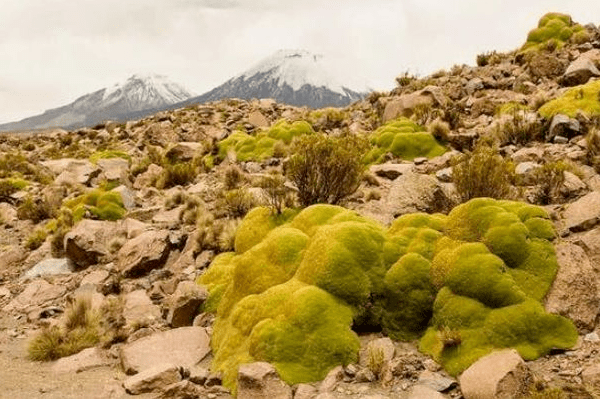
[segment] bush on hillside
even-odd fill
[[[399,118],[399,119],[389,122],[377,129],[371,136],[371,142],[373,147],[365,157],[365,163],[381,163],[384,159],[387,153],[391,153],[395,156],[407,160],[412,160],[418,157],[427,157],[429,158],[441,155],[446,152],[446,148],[436,141],[436,139],[421,126],[406,118]]]
[[[397,339],[420,338],[420,349],[431,355],[455,376],[480,357],[498,348],[514,347],[526,360],[534,359],[556,348],[568,348],[576,343],[577,333],[572,323],[563,317],[546,313],[540,302],[551,285],[558,267],[551,239],[555,236],[553,226],[543,208],[522,203],[487,199],[474,199],[457,207],[447,215],[412,214],[399,217],[388,229],[349,210],[332,205],[314,205],[296,214],[275,215],[266,208],[256,208],[249,213],[238,229],[235,239],[235,252],[219,254],[198,281],[210,291],[205,310],[217,313],[211,345],[214,355],[212,370],[223,373],[226,386],[234,387],[238,365],[256,361],[271,362],[285,381],[291,384],[321,380],[334,366],[355,362],[360,344],[351,328],[366,320],[381,326],[386,334]]]
[[[101,189],[94,189],[73,199],[64,201],[63,206],[69,209],[72,215],[73,222],[76,223],[85,217],[94,219],[114,221],[123,218],[126,213],[120,193],[113,191],[105,191]]]
[[[306,206],[317,203],[337,204],[344,200],[358,189],[364,169],[364,166],[361,161],[368,147],[367,140],[360,136],[352,135],[336,138],[327,136],[323,134],[314,134],[297,137],[292,146],[292,155],[284,166],[284,172],[287,178],[298,187],[298,198],[301,205]]]
[[[121,158],[131,162],[132,159],[130,155],[123,151],[117,150],[106,150],[104,151],[99,151],[94,153],[89,157],[90,161],[95,164],[101,159]]]
[[[13,202],[11,195],[27,187],[28,183],[26,180],[15,178],[5,178],[0,180],[0,202]]]
[[[472,153],[468,153],[458,157],[453,160],[453,168],[452,179],[458,193],[463,202],[478,197],[488,197],[498,199],[509,198],[511,191],[511,184],[514,180],[515,173],[514,166],[510,161],[506,160],[499,154],[496,146],[491,147],[484,144],[479,144]]]

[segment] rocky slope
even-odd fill
[[[86,126],[92,126],[104,120],[120,120],[124,121],[137,118],[168,107],[192,97],[192,93],[180,85],[171,81],[164,76],[158,75],[133,75],[124,82],[84,95],[67,105],[45,111],[43,114],[26,118],[20,121],[0,125],[0,131],[23,131],[58,127],[71,128]]]
[[[456,186],[455,157],[473,150],[475,142],[495,141],[504,160],[511,160],[517,177],[511,182],[510,198],[540,205],[549,213],[558,235],[554,242],[559,269],[555,280],[543,303],[546,310],[572,319],[580,337],[574,347],[524,362],[515,351],[502,351],[481,359],[456,378],[450,377],[437,362],[418,351],[418,342],[393,341],[378,331],[359,332],[361,351],[356,363],[332,369],[323,381],[288,387],[269,364],[254,363],[239,370],[237,397],[326,398],[436,398],[517,397],[528,394],[572,398],[592,398],[600,396],[600,268],[600,177],[590,133],[600,130],[597,89],[589,99],[586,85],[569,92],[572,85],[598,83],[600,60],[600,29],[587,24],[584,37],[557,45],[544,42],[542,51],[481,54],[476,67],[460,66],[422,78],[399,75],[397,88],[390,93],[375,93],[345,108],[314,111],[268,100],[228,100],[181,108],[126,123],[106,122],[92,129],[0,136],[0,179],[4,184],[0,199],[0,366],[7,365],[0,381],[0,392],[10,392],[11,397],[105,397],[230,397],[231,392],[220,384],[223,376],[210,371],[211,356],[209,344],[215,316],[200,311],[208,296],[204,287],[195,284],[217,254],[230,250],[240,216],[253,205],[266,201],[260,181],[266,174],[282,172],[286,154],[241,162],[231,153],[219,158],[219,142],[240,132],[256,137],[281,119],[308,121],[313,129],[334,137],[346,134],[371,135],[388,121],[404,116],[430,129],[441,120],[450,126],[445,138],[449,150],[441,155],[403,160],[390,150],[373,166],[345,206],[388,226],[398,216],[419,212],[448,212],[462,200]],[[61,324],[70,302],[82,294],[89,295],[94,307],[116,309],[110,315],[111,341],[49,364],[27,360],[26,344],[45,327]],[[570,113],[551,115],[552,101],[570,93],[575,97],[567,102],[592,111]],[[94,197],[110,201],[109,192],[118,192],[123,203],[113,213]],[[569,161],[551,182],[535,170],[556,167],[556,161]],[[230,203],[242,191],[248,207]],[[82,219],[77,223],[67,222],[78,213]],[[189,165],[191,173],[183,173],[181,164]],[[289,180],[286,185],[292,194],[295,189]]]

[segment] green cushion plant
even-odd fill
[[[256,135],[251,135],[241,131],[236,131],[225,139],[219,142],[218,158],[222,160],[226,157],[229,152],[234,152],[238,161],[261,161],[273,157],[275,146],[279,143],[288,146],[294,137],[315,133],[309,123],[305,121],[288,122],[284,120],[280,120],[270,128],[260,132]]]
[[[538,111],[544,118],[551,118],[557,114],[564,114],[573,118],[580,112],[584,113],[587,117],[592,117],[600,115],[600,81],[591,81],[586,84],[574,87],[567,91],[561,96],[544,104]]]
[[[429,158],[441,155],[446,152],[446,148],[442,145],[423,127],[406,118],[400,118],[387,123],[376,130],[371,137],[371,142],[373,147],[367,154],[364,159],[366,163],[379,163],[383,161],[386,153],[391,153],[395,156],[407,160],[412,160],[418,157],[427,157]]]
[[[539,20],[538,27],[529,32],[526,43],[521,48],[521,52],[535,51],[547,48],[552,40],[554,48],[559,48],[563,46],[565,42],[569,41],[574,34],[578,35],[586,29],[579,24],[574,24],[570,16],[565,14],[557,13],[548,13]]]
[[[254,208],[239,226],[234,252],[219,255],[198,282],[209,289],[209,298],[204,310],[217,312],[212,345],[214,353],[213,370],[223,372],[225,384],[235,389],[238,365],[255,361],[271,362],[285,381],[291,384],[321,380],[333,366],[355,362],[359,346],[358,337],[351,327],[378,324],[389,337],[404,340],[420,338],[420,350],[433,356],[453,375],[459,373],[480,357],[497,348],[514,347],[525,359],[534,359],[554,348],[568,348],[575,344],[577,333],[571,321],[546,313],[540,303],[555,277],[557,265],[553,244],[554,228],[543,208],[517,202],[478,198],[456,207],[449,215],[410,214],[398,218],[387,230],[377,223],[342,207],[322,204],[306,208],[297,214],[274,215],[266,208]]]

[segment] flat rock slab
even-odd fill
[[[122,383],[127,393],[135,395],[147,392],[151,392],[157,390],[163,390],[170,385],[179,382],[182,378],[180,368],[171,364],[159,364],[128,378]]]
[[[594,191],[576,201],[568,205],[563,214],[563,227],[566,229],[574,232],[588,230],[598,223],[600,220],[600,192]]]
[[[152,270],[163,266],[168,256],[170,249],[168,239],[169,235],[168,231],[145,231],[133,239],[128,241],[119,251],[117,257],[117,266],[126,278],[136,278],[144,275]]]
[[[66,287],[58,285],[54,285],[40,279],[41,280],[36,280],[27,285],[24,291],[11,301],[4,309],[4,311],[19,310],[24,310],[31,306],[40,306],[47,302],[63,296],[66,292]]]
[[[43,260],[37,264],[23,275],[23,278],[32,278],[50,275],[69,274],[74,270],[74,266],[71,261],[67,258],[53,258]]]
[[[57,373],[77,373],[100,367],[110,366],[112,364],[104,355],[100,349],[96,348],[89,348],[83,350],[77,354],[59,359],[52,367],[52,370]]]
[[[199,327],[184,327],[162,332],[145,337],[124,346],[121,352],[121,360],[124,371],[128,374],[134,374],[152,367],[158,364],[170,363],[181,367],[190,368],[202,360],[210,351],[210,337],[205,328]]]

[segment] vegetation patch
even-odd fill
[[[74,223],[76,223],[85,217],[90,218],[113,221],[123,218],[126,212],[120,193],[113,191],[105,191],[99,188],[90,191],[75,198],[64,202],[63,206],[69,209],[72,213]]]
[[[117,150],[104,150],[106,151],[101,151],[93,153],[89,158],[92,163],[96,164],[100,159],[121,158],[131,162],[132,159],[130,155],[125,152]]]
[[[241,131],[236,131],[227,138],[219,142],[218,158],[222,160],[231,152],[235,153],[237,161],[262,161],[274,156],[276,145],[282,145],[287,146],[291,143],[293,138],[300,136],[315,133],[309,123],[305,121],[298,121],[291,123],[284,120],[280,120],[267,130],[259,132],[257,135],[251,135]]]
[[[255,361],[271,362],[285,381],[291,384],[321,380],[335,365],[355,362],[360,344],[352,327],[379,325],[394,339],[420,339],[420,348],[438,361],[455,376],[480,357],[497,348],[514,348],[526,359],[534,359],[556,348],[568,348],[575,344],[578,334],[569,319],[546,313],[540,303],[555,277],[557,265],[553,244],[554,230],[546,212],[541,208],[523,203],[480,198],[458,206],[447,215],[410,214],[400,217],[387,230],[377,223],[339,206],[313,205],[295,215],[285,211],[280,216],[263,207],[253,209],[242,222],[235,237],[235,251],[218,255],[199,281],[210,293],[204,310],[216,312],[212,345],[215,357],[211,368],[224,373],[224,384],[234,388],[238,365]]]
[[[429,158],[441,155],[446,152],[446,148],[437,141],[426,129],[406,118],[401,118],[387,123],[376,130],[371,137],[372,148],[365,157],[365,163],[382,163],[386,154],[390,153],[397,157],[407,160],[412,160],[418,157],[427,157]]]
[[[539,50],[550,48],[561,48],[576,33],[578,40],[581,40],[581,35],[579,32],[585,31],[585,28],[579,24],[574,24],[570,16],[565,14],[555,13],[548,13],[541,18],[537,27],[529,32],[526,43],[522,46],[521,51],[523,52]]]
[[[577,86],[567,91],[561,96],[544,104],[538,111],[542,116],[549,119],[558,114],[563,114],[573,118],[580,112],[584,113],[588,117],[600,116],[600,81],[591,81],[584,85]]]

